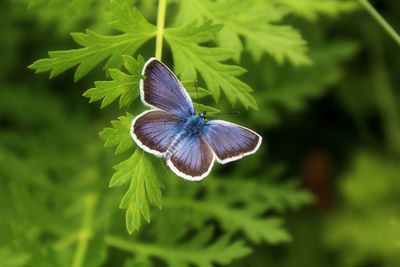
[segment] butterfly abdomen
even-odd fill
[[[184,145],[187,143],[191,136],[198,134],[200,134],[201,129],[204,123],[204,120],[198,115],[194,115],[189,118],[183,125],[182,129],[176,136],[172,141],[167,150],[163,156],[163,159],[167,161],[168,160]]]

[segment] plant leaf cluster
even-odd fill
[[[130,126],[134,116],[127,111],[99,134],[107,147],[115,148],[115,154],[124,159],[116,165],[109,186],[115,188],[106,194],[99,187],[89,191],[104,175],[88,167],[74,179],[75,183],[83,176],[92,176],[94,180],[82,181],[77,188],[84,191],[72,203],[68,195],[60,204],[71,203],[60,211],[68,215],[59,219],[61,225],[66,225],[66,231],[62,232],[55,226],[44,226],[34,233],[30,248],[0,249],[0,253],[12,258],[21,255],[21,262],[29,262],[36,257],[43,261],[50,255],[56,255],[50,262],[71,262],[75,266],[99,266],[105,262],[110,247],[130,252],[133,256],[126,262],[126,266],[151,266],[153,256],[172,266],[211,266],[215,264],[228,264],[233,260],[248,255],[251,251],[249,244],[269,243],[274,244],[290,241],[290,235],[284,227],[281,212],[311,203],[312,198],[291,183],[280,185],[256,182],[270,172],[263,172],[247,182],[246,171],[226,182],[217,175],[208,179],[206,186],[192,183],[186,184],[166,172],[162,164],[136,146],[130,135]],[[237,65],[246,51],[259,63],[263,57],[276,62],[276,68],[300,66],[307,68],[316,57],[307,53],[307,45],[299,31],[285,22],[287,15],[293,14],[313,19],[320,14],[338,14],[329,12],[333,7],[340,6],[339,1],[332,1],[332,6],[316,8],[306,14],[299,11],[304,6],[293,6],[284,1],[217,1],[184,0],[176,2],[179,6],[175,20],[167,21],[168,28],[163,29],[164,38],[170,49],[174,71],[180,78],[194,100],[197,96],[193,81],[198,79],[205,88],[199,88],[199,98],[207,100],[208,96],[217,101],[224,100],[232,106],[239,103],[245,108],[272,110],[270,102],[281,104],[293,111],[309,96],[318,96],[329,83],[323,80],[314,92],[309,93],[306,85],[289,101],[282,88],[275,96],[270,90],[256,92],[268,101],[256,103],[251,87],[238,78],[247,71]],[[89,29],[84,33],[73,33],[72,38],[81,48],[49,52],[49,58],[41,59],[28,66],[38,72],[50,72],[51,78],[75,67],[74,80],[79,81],[98,66],[102,66],[109,80],[95,82],[84,94],[90,102],[101,101],[101,108],[105,108],[115,101],[119,101],[119,109],[126,111],[138,103],[139,83],[145,59],[138,53],[146,54],[146,45],[157,35],[157,27],[148,21],[141,12],[126,1],[119,0],[110,2],[111,17],[110,28],[117,33],[112,35],[101,34]],[[120,208],[125,210],[125,223],[128,233],[134,234],[134,241],[123,236],[121,225],[116,229],[110,225],[110,219],[118,216],[114,210],[118,202]],[[49,242],[48,252],[35,252],[35,239],[46,234],[54,235],[55,242]],[[200,105],[200,110],[213,111],[218,110],[205,105]],[[43,214],[51,214],[53,209],[49,207]],[[72,165],[90,165],[86,162],[79,164],[74,161]],[[150,211],[152,205],[162,210]],[[272,210],[276,216],[265,215]],[[277,74],[277,80],[286,78]],[[52,191],[48,199],[55,198]],[[104,166],[97,161],[94,166]],[[49,175],[45,171],[43,181]],[[162,188],[167,189],[162,197]],[[13,198],[8,193],[4,198]],[[288,84],[286,89],[293,92]],[[33,218],[36,223],[41,218]],[[312,78],[307,77],[305,84]]]
[[[117,170],[110,183],[113,188],[128,185],[128,190],[120,204],[121,208],[127,209],[126,216],[128,231],[135,231],[133,238],[128,236],[123,226],[125,221],[115,207],[120,200],[121,189],[106,189],[106,180],[110,173],[107,167],[114,159],[92,137],[94,132],[83,113],[77,112],[72,114],[60,99],[48,93],[44,94],[30,92],[29,88],[11,88],[0,93],[6,104],[0,107],[0,118],[10,117],[14,123],[0,133],[0,156],[1,168],[0,211],[2,215],[0,222],[0,264],[6,266],[103,266],[115,260],[112,252],[118,250],[128,253],[127,266],[132,265],[152,266],[155,257],[171,266],[202,266],[225,265],[252,252],[249,243],[274,243],[287,241],[291,238],[283,226],[283,218],[279,215],[272,217],[264,214],[268,211],[283,212],[309,203],[312,199],[308,193],[301,191],[293,184],[262,184],[256,177],[245,182],[239,177],[226,181],[217,176],[206,185],[186,183],[168,176],[163,186],[168,188],[163,201],[163,209],[153,212],[151,224],[140,225],[141,217],[150,220],[148,201],[160,206],[161,194],[158,176],[149,171],[161,172],[160,165],[154,165],[150,157],[143,155],[143,151],[136,149],[131,158],[117,165]],[[128,127],[133,115],[128,114],[113,123],[113,128],[106,129],[101,134],[103,138],[119,137],[120,143],[106,144],[111,147],[118,147],[118,153],[126,153],[133,144],[125,144],[126,138],[119,133],[130,134],[122,128]],[[51,108],[53,112],[48,113],[41,105]],[[77,140],[76,131],[84,131]],[[35,102],[38,106],[27,104]],[[138,234],[137,227],[142,227]]]

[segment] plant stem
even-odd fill
[[[400,114],[396,104],[396,99],[391,81],[389,76],[385,59],[384,50],[377,33],[375,31],[371,32],[377,34],[372,35],[370,42],[373,46],[371,57],[371,71],[378,104],[381,114],[386,136],[387,147],[388,151],[396,153],[396,155],[400,155],[400,120],[398,114]],[[368,35],[372,34],[369,30]]]
[[[173,258],[178,260],[191,261],[196,258],[205,258],[204,251],[198,251],[190,249],[183,249],[171,247],[164,247],[159,245],[149,244],[137,242],[126,240],[116,236],[108,235],[105,237],[105,241],[108,246],[135,253],[139,253],[146,256],[155,256],[161,258]],[[210,251],[207,252],[209,255]]]
[[[163,38],[164,28],[166,9],[166,1],[168,0],[159,0],[158,10],[157,19],[157,29],[156,44],[155,57],[161,61],[162,57],[162,52]]]
[[[97,196],[94,194],[88,194],[84,200],[85,209],[84,213],[84,217],[83,217],[81,230],[78,237],[78,241],[77,246],[73,260],[72,267],[78,267],[83,266],[85,256],[88,245],[89,240],[92,236],[92,232],[91,228],[94,215],[95,208],[97,201]]]
[[[359,0],[360,3],[370,14],[386,31],[400,46],[400,37],[398,33],[391,27],[389,23],[386,22],[386,21],[376,10],[367,0]]]

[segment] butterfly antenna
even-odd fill
[[[201,112],[200,109],[199,95],[198,93],[197,80],[194,80],[194,86],[196,90],[197,100],[196,99],[198,106],[198,110],[199,114]]]
[[[213,116],[223,114],[240,114],[240,112],[238,111],[234,111],[230,112],[220,112],[212,113],[208,113],[207,116]]]

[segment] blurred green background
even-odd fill
[[[400,67],[400,47],[361,6],[331,14],[305,9],[290,13],[282,22],[298,29],[307,42],[308,53],[313,62],[311,66],[294,66],[287,62],[278,65],[268,54],[256,62],[248,52],[243,53],[239,64],[249,71],[240,78],[253,88],[259,110],[242,110],[239,116],[222,117],[253,128],[264,137],[263,147],[257,154],[232,165],[219,166],[201,183],[188,183],[168,174],[169,170],[161,168],[166,197],[163,209],[153,211],[151,224],[144,223],[139,234],[128,235],[125,228],[124,211],[117,209],[124,189],[109,189],[108,184],[115,165],[126,157],[105,148],[97,133],[123,113],[116,102],[101,111],[98,103],[88,104],[88,99],[81,96],[95,81],[108,79],[100,67],[74,84],[72,69],[49,81],[47,74],[36,74],[26,67],[36,60],[46,57],[48,51],[77,48],[70,37],[69,32],[82,32],[89,28],[104,34],[111,33],[107,25],[110,14],[107,0],[54,1],[4,0],[0,2],[0,198],[0,266],[164,266],[163,257],[138,251],[117,243],[110,235],[116,235],[129,241],[169,245],[161,240],[167,231],[174,232],[185,220],[187,232],[180,235],[189,238],[209,224],[215,227],[214,239],[227,233],[235,240],[243,240],[254,253],[232,262],[232,266],[273,266],[278,267],[313,266],[400,266]],[[292,240],[266,238],[261,243],[249,234],[254,227],[231,232],[216,215],[197,220],[203,213],[170,210],[171,200],[184,198],[223,202],[242,189],[249,194],[255,194],[255,189],[246,189],[249,181],[271,190],[265,194],[271,208],[261,208],[265,217],[280,215]],[[400,31],[400,1],[370,1],[396,30]],[[150,22],[156,23],[157,1],[139,1],[138,8]],[[153,39],[139,51],[146,58],[153,55],[154,45]],[[216,104],[209,98],[207,104],[228,111],[233,108],[224,102]],[[129,110],[134,115],[145,108],[137,101]],[[303,189],[293,186],[287,193],[279,186],[297,183]],[[166,52],[165,62],[173,67],[171,55]],[[223,181],[222,192],[210,188],[220,186],[216,181]],[[173,15],[177,7],[173,4],[167,13]],[[170,255],[169,265],[174,266],[175,257]],[[276,197],[276,206],[272,205],[275,191],[280,192]],[[306,190],[314,196],[312,204]]]

